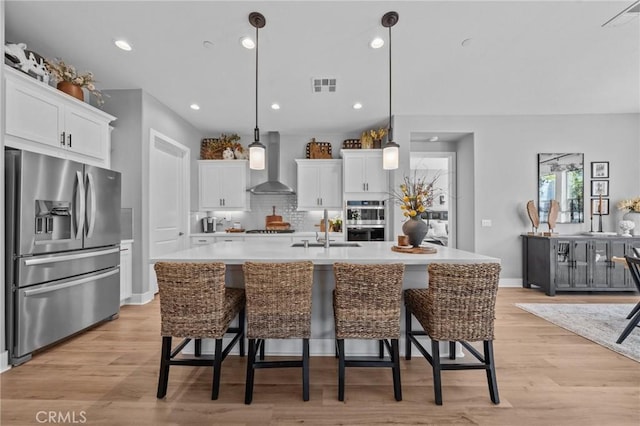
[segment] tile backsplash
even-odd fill
[[[266,225],[266,216],[273,214],[273,205],[276,209],[275,214],[283,217],[283,221],[291,224],[291,229],[298,231],[319,231],[319,227],[315,225],[320,223],[323,216],[323,211],[297,211],[297,199],[296,195],[258,195],[250,194],[250,201],[251,211],[214,211],[211,213],[219,219],[223,218],[223,228],[228,228],[232,226],[234,222],[240,222],[242,227],[247,230],[252,229],[264,229]],[[200,219],[207,216],[207,212],[191,212],[190,218],[191,228],[191,233],[196,233],[203,232],[202,229]],[[342,216],[343,212],[339,210],[329,210],[329,217]]]

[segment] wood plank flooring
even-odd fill
[[[501,288],[498,294],[495,351],[501,404],[496,406],[490,402],[484,371],[447,371],[443,373],[443,406],[434,405],[431,369],[424,359],[415,355],[411,361],[401,360],[403,401],[394,401],[391,373],[388,369],[350,368],[346,374],[346,402],[337,401],[337,363],[334,357],[315,357],[311,359],[311,401],[303,402],[301,396],[301,374],[296,370],[257,370],[253,405],[244,405],[245,359],[230,355],[223,365],[220,400],[210,401],[212,368],[171,367],[167,398],[159,401],[155,398],[161,345],[158,300],[143,306],[124,306],[118,320],[103,324],[36,355],[31,361],[1,375],[0,424],[19,425],[53,423],[48,417],[50,410],[60,423],[119,425],[156,425],[173,424],[210,425],[367,424],[402,424],[565,425],[640,425],[640,364],[519,309],[513,303],[635,303],[639,296],[631,294],[574,294],[549,297],[536,290]]]

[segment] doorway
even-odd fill
[[[426,213],[429,229],[426,239],[432,242],[453,248],[457,248],[456,225],[456,157],[456,152],[411,152],[410,159],[411,174],[415,173],[426,178],[427,183],[434,180],[434,196],[432,204]]]
[[[186,248],[188,224],[189,188],[190,149],[185,146],[153,129],[150,129],[149,174],[149,258],[177,251]],[[150,270],[150,289],[153,295],[157,290],[157,284],[152,264]]]

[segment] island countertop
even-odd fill
[[[151,259],[152,263],[163,261],[182,262],[180,261],[201,262],[218,261],[230,265],[240,265],[247,261],[268,262],[283,262],[309,260],[318,265],[330,265],[336,262],[371,263],[389,263],[398,262],[407,265],[424,265],[436,262],[461,263],[499,263],[500,259],[466,251],[430,244],[424,245],[438,249],[436,254],[425,254],[401,253],[390,250],[395,242],[359,242],[360,247],[331,247],[327,249],[323,247],[292,247],[291,241],[253,241],[223,241],[158,256]]]

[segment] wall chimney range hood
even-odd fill
[[[268,142],[266,151],[267,169],[267,181],[253,187],[248,190],[253,194],[258,195],[295,195],[295,191],[287,185],[279,181],[280,146],[280,136],[278,132],[268,132]]]

